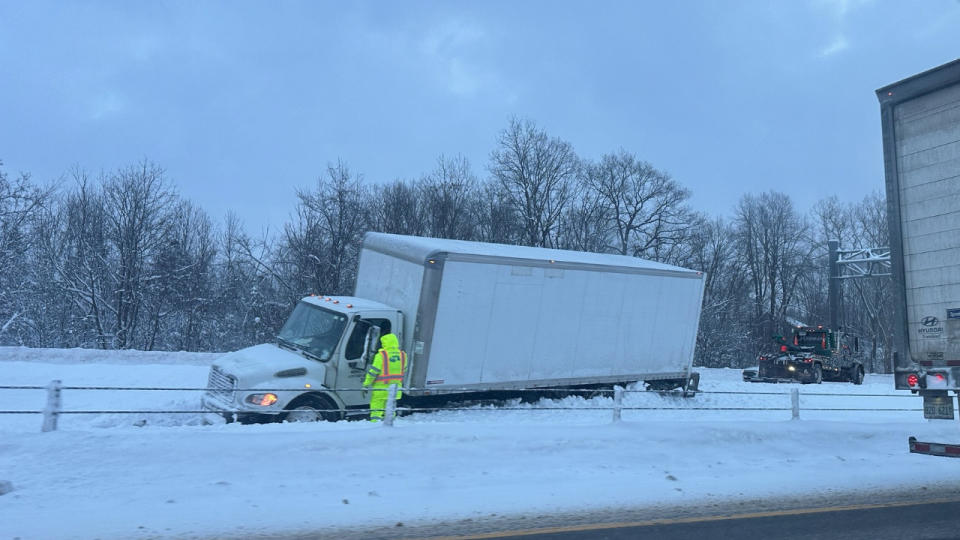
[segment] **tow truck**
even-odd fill
[[[864,371],[859,348],[859,339],[843,332],[826,329],[822,325],[815,327],[800,326],[793,328],[790,340],[780,336],[774,336],[774,340],[777,345],[777,352],[759,356],[756,374],[744,372],[744,380],[750,382],[820,384],[823,380],[830,381],[851,382],[857,385],[862,384],[864,377]]]

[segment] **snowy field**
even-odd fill
[[[200,414],[62,414],[57,432],[40,433],[40,414],[0,414],[0,486],[7,482],[14,490],[0,496],[0,539],[137,538],[190,538],[329,531],[339,528],[423,524],[439,520],[471,519],[664,504],[698,505],[725,500],[960,484],[960,469],[953,460],[908,454],[907,436],[951,442],[960,441],[958,422],[923,420],[920,398],[894,390],[891,376],[868,375],[864,384],[778,385],[742,383],[739,370],[701,369],[701,393],[690,399],[639,392],[625,394],[625,406],[651,409],[623,411],[623,422],[611,423],[611,398],[570,398],[525,405],[510,403],[511,411],[485,407],[399,417],[393,429],[362,422],[258,425],[202,425]],[[208,354],[0,348],[0,386],[43,386],[57,378],[66,386],[205,387],[209,363],[217,356]],[[200,391],[115,391],[65,390],[64,410],[198,410]],[[0,390],[1,410],[42,410],[46,393],[34,390]],[[801,390],[801,420],[791,420],[789,391]]]

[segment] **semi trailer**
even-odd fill
[[[403,384],[403,405],[461,399],[492,392],[604,387],[644,381],[650,388],[695,390],[700,376],[691,370],[705,280],[702,272],[626,256],[408,236],[368,232],[363,239],[353,296],[310,295],[300,300],[274,341],[226,354],[212,364],[202,407],[229,420],[252,421],[339,419],[366,415],[369,397],[360,387],[380,335],[393,332],[408,355],[409,365]]]
[[[894,363],[896,388],[916,392],[924,398],[924,413],[927,418],[954,419],[954,407],[949,392],[956,394],[960,388],[960,59],[876,90],[881,114],[894,298]],[[960,447],[910,441],[911,450],[923,453],[936,453],[946,447],[942,455],[960,455]]]

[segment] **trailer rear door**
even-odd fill
[[[919,365],[926,369],[943,367],[943,373],[951,373],[948,387],[957,388],[960,380],[960,363],[960,60],[877,91],[882,106],[888,203],[890,212],[891,248],[899,330],[897,349],[899,353],[898,371],[907,370]]]

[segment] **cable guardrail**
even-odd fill
[[[314,390],[326,392],[354,392],[387,391],[387,388],[306,388],[302,387],[290,388],[233,388],[225,389],[205,387],[137,387],[115,386],[66,386],[60,386],[61,390],[131,391],[183,391],[212,392],[300,392]],[[534,388],[496,388],[492,387],[435,388],[403,387],[398,390],[404,392],[428,392],[432,395],[453,394],[472,392],[517,392],[607,394],[613,394],[615,390],[609,389],[558,388],[554,387]],[[802,396],[813,397],[843,397],[916,398],[916,394],[882,394],[803,392]],[[743,395],[766,396],[789,396],[791,392],[716,391],[697,390],[687,392],[699,395]],[[684,390],[652,390],[623,389],[623,393],[651,394],[684,396]],[[0,390],[46,390],[49,386],[25,385],[0,385]]]
[[[760,391],[717,391],[697,390],[693,395],[791,396],[791,407],[757,406],[646,406],[624,405],[623,394],[656,394],[660,396],[692,397],[688,390],[627,389],[621,386],[610,388],[480,388],[473,387],[453,388],[401,388],[394,385],[384,388],[248,388],[177,387],[159,386],[67,386],[56,380],[45,386],[31,385],[0,385],[0,390],[45,390],[48,394],[47,406],[42,410],[0,410],[0,415],[42,414],[44,418],[43,431],[56,430],[58,415],[107,414],[211,414],[238,419],[239,415],[249,414],[254,411],[242,409],[211,409],[187,410],[183,409],[125,410],[63,410],[61,406],[61,392],[66,390],[75,391],[157,391],[202,392],[213,394],[234,394],[238,392],[302,392],[309,391],[334,392],[388,392],[387,409],[354,408],[309,409],[321,419],[327,414],[341,418],[370,414],[375,411],[395,411],[407,414],[442,411],[548,411],[567,410],[590,411],[613,411],[613,422],[620,421],[623,411],[792,411],[792,419],[799,419],[800,393],[795,387],[788,392]],[[397,391],[434,396],[467,392],[504,392],[515,396],[493,400],[518,399],[518,394],[533,393],[540,399],[560,399],[575,394],[586,394],[591,397],[612,394],[613,404],[586,407],[552,406],[541,405],[522,407],[498,405],[482,406],[405,407],[398,405],[395,395]],[[924,409],[913,407],[823,407],[805,406],[802,410],[836,412],[842,411],[861,412],[916,412]],[[916,398],[913,394],[877,394],[806,392],[803,397],[815,397]],[[255,413],[270,416],[290,414],[290,410],[266,410]],[[389,419],[384,419],[385,425],[392,425],[392,413]]]

